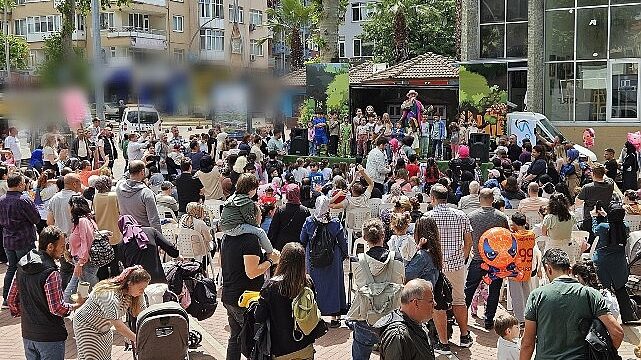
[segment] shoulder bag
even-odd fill
[[[115,256],[114,251],[108,240],[107,236],[104,235],[94,228],[94,239],[91,245],[89,253],[90,257],[89,263],[93,266],[97,267],[101,267],[108,264],[113,260]]]
[[[591,360],[621,360],[622,358],[618,355],[618,351],[613,344],[609,332],[601,320],[593,317],[590,321],[587,333],[585,337],[586,349],[586,359]],[[586,290],[587,298],[591,302],[589,291]],[[592,304],[589,302],[591,315],[593,314]]]

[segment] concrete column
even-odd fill
[[[464,61],[478,60],[480,56],[479,18],[479,0],[460,0],[462,4],[461,31],[461,60]]]
[[[544,0],[528,0],[528,62],[527,85],[527,107],[528,111],[538,112],[543,113],[544,80],[545,76],[544,42]]]

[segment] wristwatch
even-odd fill
[[[274,263],[272,259],[269,258],[265,261],[269,262],[270,266],[270,267],[274,265]]]

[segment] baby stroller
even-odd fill
[[[626,289],[632,301],[633,308],[636,313],[638,318],[641,318],[641,231],[637,231],[630,234],[626,248],[626,252],[628,263],[629,276],[626,285]]]
[[[165,359],[170,360],[189,359],[188,349],[191,347],[192,335],[189,329],[189,319],[185,310],[176,302],[171,301],[165,303],[155,304],[151,305],[140,313],[137,319],[135,327],[137,346],[133,351],[134,359],[143,360],[156,360]]]
[[[165,263],[164,268],[168,284],[168,290],[178,295],[181,304],[188,313],[200,321],[210,318],[215,312],[217,305],[217,292],[216,285],[214,280],[206,277],[203,272],[203,268],[201,263],[194,261],[185,262]]]

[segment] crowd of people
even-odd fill
[[[439,167],[443,142],[423,142],[418,128],[429,122],[448,135],[445,120],[422,121],[409,106],[403,118],[417,134],[416,139],[395,127],[387,132],[389,117],[377,118],[357,112],[358,123],[381,122],[379,132],[356,127],[357,158],[350,164],[302,157],[286,165],[282,159],[288,149],[281,132],[249,134],[237,141],[216,126],[204,134],[183,138],[177,126],[164,133],[123,134],[117,146],[110,129],[95,124],[89,131],[77,131],[70,146],[53,130],[43,136],[42,161],[26,168],[8,163],[0,168],[0,224],[8,269],[4,278],[3,305],[21,319],[26,359],[63,359],[67,333],[63,318],[71,315],[79,359],[109,359],[113,340],[112,327],[134,344],[137,336],[122,319],[127,312],[136,317],[146,306],[143,295],[147,284],[167,282],[159,250],[178,262],[183,260],[174,239],[165,238],[162,227],[175,218],[178,228],[192,229],[212,251],[219,250],[222,284],[221,301],[227,313],[230,334],[226,359],[240,359],[245,314],[252,310],[257,323],[271,322],[271,348],[254,348],[277,359],[313,359],[315,341],[333,328],[347,326],[353,333],[352,358],[368,359],[374,350],[384,359],[428,359],[453,353],[451,347],[470,347],[476,339],[468,324],[470,314],[499,335],[498,359],[530,359],[535,349],[540,358],[578,358],[584,350],[584,332],[567,326],[583,319],[600,319],[609,332],[615,350],[622,343],[622,324],[638,321],[638,312],[625,287],[628,276],[625,246],[630,236],[625,214],[639,214],[638,167],[636,148],[627,144],[620,163],[611,149],[606,150],[603,163],[589,161],[563,139],[518,145],[514,136],[498,139],[490,169],[484,173],[458,133],[447,168]],[[514,240],[515,262],[510,269],[498,269],[488,233],[504,229]],[[331,113],[327,133],[316,116],[310,134],[327,138],[330,154],[345,150],[342,130],[331,127],[338,114]],[[295,312],[303,294],[329,322],[317,318],[311,326]],[[511,315],[496,315],[506,281],[512,306]],[[114,178],[111,169],[120,152],[127,161],[125,175]],[[358,211],[369,214],[358,229],[348,229],[347,218]],[[248,292],[258,292],[258,305],[250,310],[239,301]],[[588,231],[586,243],[573,242],[572,231]],[[590,262],[581,258],[593,242],[597,242]],[[453,324],[459,327],[460,338],[451,340]],[[435,151],[422,152],[424,144],[436,144]],[[222,209],[210,209],[213,200],[221,201]]]

